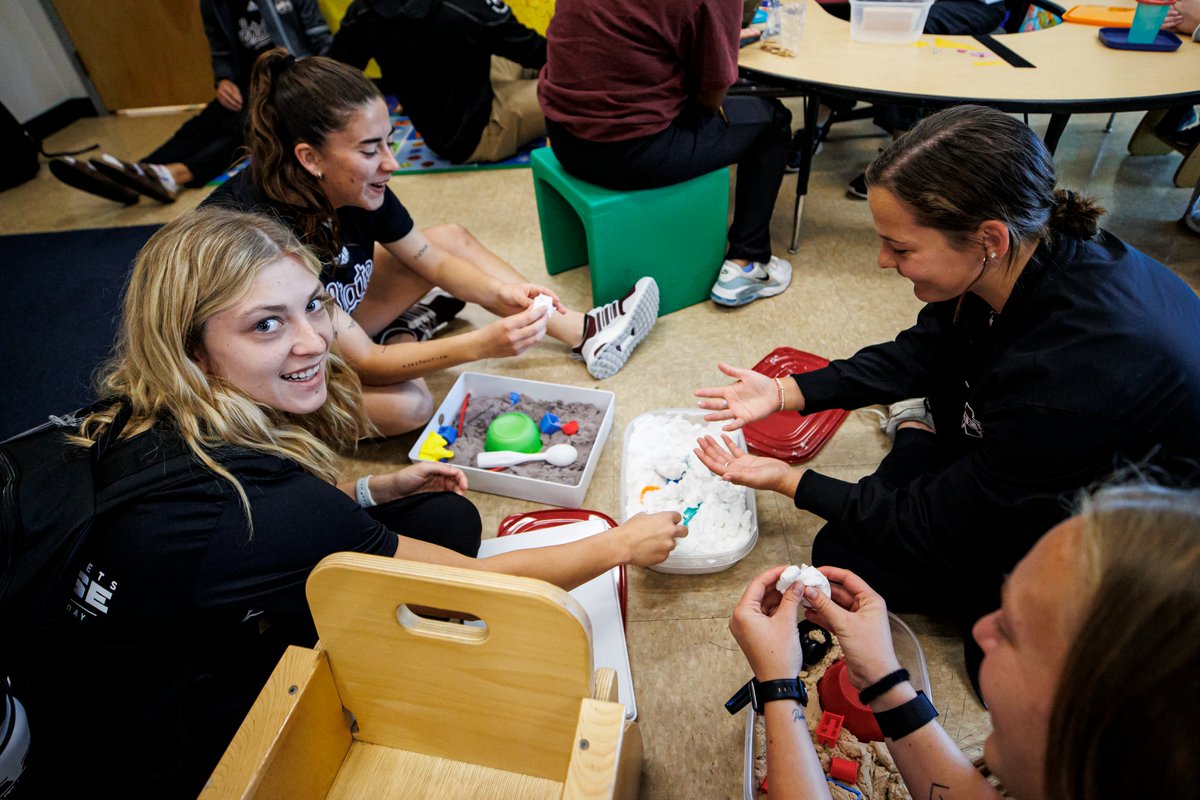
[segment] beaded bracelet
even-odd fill
[[[779,397],[779,405],[778,412],[781,412],[785,410],[785,390],[782,382],[779,377],[775,377],[774,380],[777,386]]]

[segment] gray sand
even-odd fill
[[[463,432],[449,448],[455,456],[448,462],[456,465],[474,467],[477,454],[483,451],[487,427],[496,416],[513,410],[525,413],[538,423],[546,411],[557,415],[562,425],[574,419],[579,422],[579,431],[572,436],[560,431],[551,435],[541,434],[543,452],[550,445],[562,443],[573,445],[578,450],[578,457],[574,463],[565,467],[555,467],[543,461],[536,461],[505,468],[501,473],[537,479],[572,486],[579,485],[603,419],[603,410],[595,405],[577,402],[563,403],[537,400],[521,394],[519,401],[515,406],[506,398],[472,396],[467,408],[463,426]],[[454,418],[438,422],[456,426],[458,409],[454,409]]]

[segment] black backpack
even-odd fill
[[[109,398],[66,417],[51,417],[49,422],[0,444],[0,680],[11,675],[18,695],[34,649],[61,613],[72,586],[78,558],[92,528],[93,517],[162,487],[195,469],[195,461],[180,440],[153,436],[137,436],[110,456],[110,452],[131,414],[127,401],[95,445],[87,449],[67,441],[87,415],[117,402]]]

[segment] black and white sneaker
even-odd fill
[[[49,170],[56,179],[72,187],[88,193],[127,205],[132,205],[138,202],[140,196],[137,192],[118,183],[101,173],[89,162],[67,156],[52,159],[49,164]]]
[[[638,280],[632,290],[622,298],[592,309],[586,313],[583,339],[579,346],[573,349],[573,355],[584,360],[590,374],[596,379],[603,380],[615,375],[625,364],[636,347],[645,337],[657,321],[659,302],[659,289],[653,277],[643,277]]]
[[[386,344],[388,339],[396,335],[407,334],[411,336],[418,342],[427,341],[446,328],[451,320],[466,306],[465,302],[440,289],[435,287],[373,338],[376,343]]]
[[[178,186],[168,171],[160,165],[138,164],[128,162],[106,153],[98,159],[90,159],[91,166],[115,182],[164,204],[174,203],[178,193]]]
[[[858,199],[867,199],[868,195],[865,175],[865,171],[854,177],[847,185],[847,196]]]

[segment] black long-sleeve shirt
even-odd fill
[[[374,57],[381,69],[383,90],[396,96],[423,139],[438,155],[455,162],[463,162],[475,151],[489,118],[494,96],[490,79],[491,55],[497,55],[536,70],[546,62],[546,39],[517,21],[505,4],[482,0],[356,0],[348,7],[329,54],[333,58],[361,69]]]
[[[1167,470],[1175,480],[1194,481],[1200,461],[1200,298],[1170,270],[1105,232],[1092,241],[1065,239],[1038,248],[999,315],[978,297],[968,294],[955,320],[957,300],[924,307],[915,325],[892,342],[869,347],[820,371],[794,376],[806,399],[806,412],[892,402],[909,397],[929,397],[942,470],[892,490],[870,475],[854,485],[808,470],[798,485],[795,504],[837,524],[839,534],[879,554],[902,551],[949,569],[984,565],[988,570],[1008,571],[1046,530],[1067,517],[1073,494],[1131,463],[1147,463]]]

